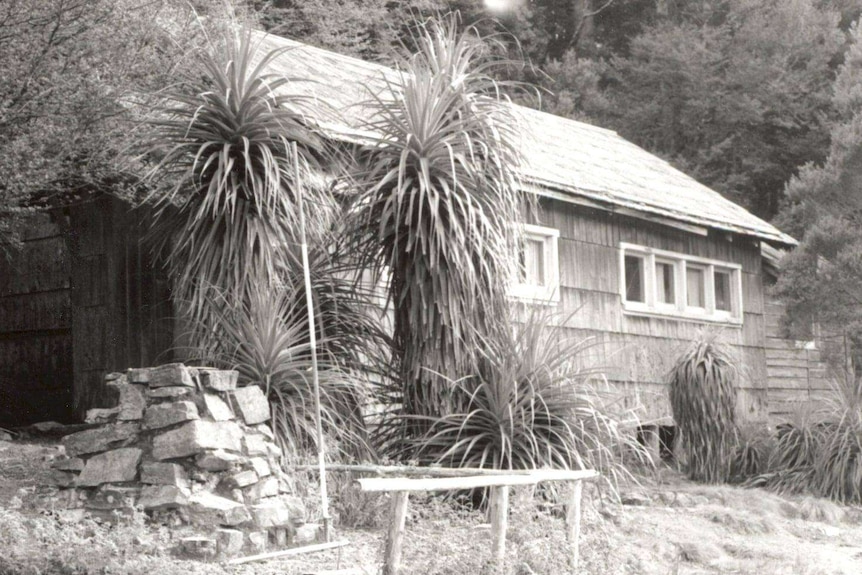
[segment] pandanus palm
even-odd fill
[[[518,173],[519,161],[516,119],[490,73],[500,62],[491,58],[473,28],[459,34],[456,15],[440,22],[430,21],[420,26],[416,40],[419,50],[401,69],[401,81],[387,84],[387,89],[374,100],[375,115],[367,128],[379,137],[363,150],[367,159],[366,184],[354,204],[355,230],[366,265],[389,277],[389,293],[394,309],[394,341],[399,363],[403,408],[407,413],[433,415],[445,413],[453,391],[451,382],[475,372],[482,337],[505,312],[505,282],[513,256],[513,226],[519,211]]]
[[[262,278],[274,282],[280,266],[290,257],[290,247],[296,244],[297,214],[295,201],[297,190],[295,160],[290,152],[290,144],[295,142],[301,166],[313,166],[325,145],[303,120],[296,96],[277,95],[289,78],[267,73],[266,68],[282,51],[259,53],[259,41],[248,31],[230,36],[199,56],[185,79],[165,94],[165,105],[156,112],[149,150],[163,157],[151,173],[155,180],[171,183],[166,192],[161,188],[156,201],[159,239],[168,252],[176,300],[186,305],[187,318],[193,323],[209,323],[207,289],[215,288],[241,298],[250,285]]]

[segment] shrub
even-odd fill
[[[226,294],[212,289],[208,307],[216,313],[211,334],[203,351],[204,361],[239,371],[241,383],[261,385],[269,399],[273,415],[273,428],[283,447],[295,453],[317,447],[311,350],[308,335],[308,316],[296,310],[306,310],[304,288],[289,284],[273,287],[262,280],[250,285],[245,298],[232,299]],[[329,348],[331,341],[324,337],[320,339],[318,365],[322,424],[325,431],[346,452],[363,453],[368,451],[367,436],[361,411],[364,392],[360,373],[342,369],[337,357]]]
[[[577,367],[591,342],[559,339],[559,331],[550,326],[550,316],[533,313],[521,324],[513,323],[504,325],[483,341],[481,372],[450,383],[456,409],[451,413],[438,417],[401,414],[384,423],[385,449],[393,457],[446,466],[509,469],[526,469],[546,467],[569,468],[592,468],[601,470],[613,485],[630,475],[622,463],[622,453],[633,450],[643,453],[633,434],[627,432],[619,420],[605,412],[597,386],[605,381],[596,370]],[[414,438],[403,432],[404,427],[417,418],[425,418],[428,431]]]
[[[692,479],[712,483],[726,482],[729,477],[736,429],[735,415],[737,370],[728,352],[716,342],[714,336],[707,335],[697,339],[679,359],[671,370],[669,393],[673,416],[680,431],[688,462],[688,474]]]
[[[809,493],[832,499],[839,502],[857,504],[862,503],[862,379],[851,376],[835,376],[833,380],[833,393],[824,406],[813,412],[801,412],[792,422],[779,426],[776,437],[776,450],[768,472],[758,478],[759,483],[779,492]]]

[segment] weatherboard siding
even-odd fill
[[[717,330],[719,339],[729,344],[739,363],[741,374],[739,412],[745,419],[764,419],[767,414],[767,392],[766,331],[760,250],[756,242],[749,238],[711,230],[704,236],[632,217],[544,198],[532,221],[559,230],[560,303],[555,307],[559,313],[555,320],[565,335],[587,341],[578,361],[584,366],[604,372],[617,402],[628,409],[640,405],[641,416],[648,420],[671,422],[666,390],[667,375],[674,361],[703,329]],[[620,294],[619,246],[623,242],[738,264],[742,269],[743,322],[741,326],[629,314],[624,311]]]

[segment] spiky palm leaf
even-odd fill
[[[208,291],[208,308],[219,317],[200,359],[208,363],[239,371],[241,384],[260,385],[269,398],[273,413],[273,428],[284,447],[295,453],[317,447],[311,351],[309,342],[304,287],[289,284],[274,288],[262,280],[254,283],[243,299],[230,297],[229,292]],[[338,440],[338,446],[346,452],[367,454],[369,450],[361,409],[365,387],[360,373],[343,370],[338,357],[327,351],[334,343],[324,337],[318,344],[322,423],[327,435]]]
[[[420,50],[403,66],[401,82],[391,85],[374,103],[376,114],[368,129],[380,137],[364,150],[368,161],[364,187],[355,201],[357,252],[363,255],[363,262],[379,272],[389,271],[389,293],[394,306],[394,337],[404,389],[404,409],[410,413],[433,415],[447,412],[444,390],[461,375],[472,372],[480,342],[474,335],[488,332],[506,304],[504,284],[512,254],[512,223],[518,220],[519,200],[517,169],[520,163],[517,122],[511,107],[501,100],[498,84],[488,75],[496,63],[488,58],[474,29],[458,34],[456,15],[442,22],[430,21],[421,26],[417,41]]]
[[[277,93],[290,79],[265,72],[268,64],[284,50],[259,53],[259,42],[249,30],[228,37],[201,55],[185,79],[163,95],[166,103],[152,116],[149,146],[150,154],[162,157],[149,176],[158,185],[153,198],[158,208],[157,239],[168,252],[177,300],[186,303],[191,321],[206,320],[206,290],[210,285],[239,294],[253,281],[252,275],[262,270],[267,281],[273,281],[287,246],[295,242],[298,217],[294,202],[297,189],[295,161],[289,151],[289,142],[296,142],[302,168],[312,167],[325,145],[306,124],[298,109],[308,104],[307,99]],[[326,197],[317,193],[316,202],[326,202]],[[325,209],[312,212],[325,215]]]
[[[737,369],[730,355],[715,339],[715,335],[704,335],[693,343],[677,361],[670,373],[669,397],[674,419],[681,433],[688,460],[688,473],[692,479],[712,483],[726,482],[730,473],[737,430],[735,413]]]
[[[457,406],[453,412],[437,417],[402,414],[387,421],[383,428],[387,452],[403,459],[416,460],[423,464],[504,469],[532,469],[545,467],[599,469],[612,486],[630,476],[623,462],[623,455],[635,452],[645,454],[630,431],[638,426],[634,418],[626,422],[611,412],[600,391],[604,380],[599,369],[584,360],[594,342],[565,338],[553,325],[551,313],[532,312],[523,323],[509,324],[486,337],[482,349],[482,369],[477,375],[452,382],[452,393],[460,396],[452,403]],[[400,432],[399,427],[417,420],[423,421],[428,431],[416,438]]]

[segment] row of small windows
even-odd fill
[[[623,243],[620,247],[621,298],[626,312],[665,315],[712,321],[738,323],[742,322],[741,269],[735,264]],[[512,297],[538,303],[555,303],[559,301],[558,229],[527,225],[524,230],[524,240],[518,254],[516,278],[510,291]]]

